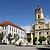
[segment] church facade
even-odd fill
[[[30,26],[31,39],[31,40],[33,44],[33,37],[37,37],[37,42],[36,40],[37,44],[39,42],[38,39],[42,36],[46,37],[45,43],[48,44],[49,40],[49,38],[48,38],[50,35],[50,23],[48,22],[49,23],[45,23],[43,10],[42,9],[39,4],[38,6],[35,10],[35,24]]]

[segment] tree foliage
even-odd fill
[[[3,33],[4,32],[0,33],[0,42],[2,42],[3,37]]]
[[[31,38],[27,38],[27,41],[30,42]]]
[[[8,35],[8,42],[9,40],[11,44],[12,37],[11,39],[12,35],[10,32]]]
[[[36,40],[37,42],[37,37],[33,37],[33,42],[35,45]]]
[[[46,40],[46,37],[42,36],[41,36],[38,41],[41,43],[43,43],[41,42]]]
[[[50,42],[50,36],[49,34],[48,39]]]

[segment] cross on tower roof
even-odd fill
[[[38,4],[38,7],[40,7],[40,4]]]

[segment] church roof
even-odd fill
[[[5,21],[1,23],[0,22],[0,26],[7,25],[11,25],[15,27],[24,31],[26,31],[17,25],[7,20]]]
[[[39,4],[38,6],[35,11],[35,12],[41,10],[41,8]]]

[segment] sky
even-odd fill
[[[40,4],[40,5],[42,8],[44,12],[44,15],[46,22],[50,21],[50,0],[0,0],[0,22],[2,22],[6,20],[8,20],[22,27],[22,28],[26,28],[26,29],[29,33],[30,28],[29,30],[30,25],[33,25],[35,22],[35,9],[36,9],[38,4]]]

